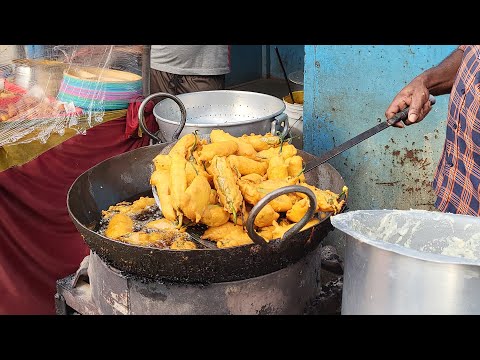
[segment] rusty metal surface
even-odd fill
[[[88,315],[97,315],[101,314],[99,310],[92,301],[91,290],[89,284],[82,280],[78,281],[76,288],[72,287],[73,279],[75,275],[73,273],[72,275],[57,281],[57,294],[55,295],[56,307],[56,311],[58,315],[64,315],[67,311],[66,305],[81,314]]]
[[[57,315],[86,314],[119,314],[142,313],[146,310],[142,303],[146,303],[147,311],[154,314],[159,302],[163,302],[162,307],[169,305],[169,313],[181,314],[186,313],[196,307],[197,313],[201,303],[197,300],[192,304],[187,304],[186,298],[187,290],[179,302],[173,302],[168,296],[171,285],[163,283],[137,282],[132,285],[122,280],[113,281],[110,291],[106,292],[106,279],[112,276],[123,278],[120,274],[102,263],[98,263],[99,258],[95,256],[92,259],[96,272],[91,266],[89,271],[93,276],[93,287],[86,282],[80,281],[78,290],[71,286],[75,273],[57,282],[57,292],[55,296],[56,310]],[[293,273],[291,290],[285,290],[287,294],[292,295],[292,291],[299,287],[305,292],[307,286],[313,284],[314,288],[310,289],[312,294],[303,311],[303,315],[340,315],[342,295],[343,276],[331,272],[324,267],[324,261],[333,261],[332,256],[336,258],[335,250],[328,246],[320,249],[321,270],[318,274],[318,263],[311,263],[314,272],[307,277],[310,281],[299,282],[306,270],[301,271],[297,274]],[[234,284],[221,296],[228,297],[228,306],[219,306],[219,301],[210,303],[216,307],[214,312],[229,311],[229,307],[248,313],[253,311],[257,314],[277,313],[281,309],[286,312],[285,307],[297,306],[296,314],[299,310],[298,297],[294,298],[289,305],[277,296],[268,304],[262,304],[259,309],[253,308],[258,301],[259,292],[255,290],[254,283],[247,292]],[[130,286],[129,292],[139,292],[136,296],[125,297],[121,286]],[[270,296],[277,291],[262,288],[262,296]],[[282,289],[283,287],[271,281],[271,286]],[[178,288],[188,289],[185,285],[174,284]],[[196,291],[190,291],[189,297],[197,295]],[[250,296],[257,301],[250,301]],[[138,301],[134,307],[130,305]],[[203,302],[204,306],[211,304]]]
[[[324,284],[320,293],[313,301],[311,305],[305,310],[305,315],[341,315],[341,308],[343,284],[343,276],[337,276],[332,279]]]
[[[129,314],[129,300],[128,279],[122,275],[119,271],[105,264],[98,256],[91,252],[90,256],[89,267],[88,271],[91,290],[91,297],[93,302],[99,310],[100,314],[111,315],[125,315]]]
[[[107,265],[95,254],[90,255],[89,278],[91,289],[91,299],[101,314],[186,315],[234,315],[303,314],[308,305],[312,303],[319,294],[321,289],[321,267],[319,251],[315,251],[295,264],[270,274],[246,280],[205,285],[164,282],[147,282],[124,276]],[[67,302],[72,301],[70,297]]]

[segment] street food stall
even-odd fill
[[[413,67],[410,54],[405,55],[407,65],[381,61],[390,50],[383,47],[306,48],[306,70],[300,81],[306,87],[301,100],[302,149],[295,147],[289,125],[294,115],[285,100],[256,92],[228,90],[202,91],[178,95],[148,92],[149,46],[46,46],[38,56],[17,55],[0,65],[0,189],[3,201],[0,207],[0,287],[6,290],[0,300],[0,313],[83,314],[313,314],[323,294],[339,292],[325,285],[322,271],[329,267],[340,277],[328,283],[341,290],[342,314],[479,314],[478,294],[480,290],[480,221],[479,217],[435,212],[430,185],[435,153],[440,151],[439,123],[426,125],[425,132],[395,132],[392,125],[407,118],[408,106],[385,121],[375,115],[385,108],[396,90],[377,81],[384,71],[400,84],[428,62],[418,60]],[[431,117],[441,117],[447,99],[429,96],[430,107],[437,102]],[[335,57],[354,58],[360,66],[347,67]],[[414,48],[421,55],[427,48]]]
[[[29,57],[23,46],[3,45],[0,48],[10,55],[1,57],[0,70],[0,191],[2,198],[0,209],[0,286],[3,290],[0,299],[0,314],[50,314],[55,313],[54,298],[56,280],[74,272],[89,250],[82,238],[71,221],[66,208],[66,198],[68,190],[75,178],[94,165],[110,157],[147,145],[150,140],[139,132],[136,124],[135,99],[142,94],[142,46],[57,46],[45,47],[42,52]],[[157,127],[147,110],[146,122],[151,131],[156,131]]]
[[[331,214],[343,211],[346,195],[342,178],[334,168],[326,164],[306,176],[302,174],[303,163],[313,159],[288,142],[288,118],[283,100],[265,94],[239,91],[226,91],[169,96],[165,93],[148,95],[149,47],[102,46],[47,46],[33,58],[21,53],[3,64],[0,134],[1,157],[0,188],[4,197],[1,208],[0,285],[6,290],[0,301],[0,312],[5,314],[178,313],[303,313],[320,291],[320,261],[317,253],[321,239],[332,229],[329,218]],[[160,241],[166,230],[158,224],[167,210],[165,182],[157,182],[154,188],[150,185],[153,161],[163,151],[172,151],[173,143],[181,144],[194,136],[196,152],[205,149],[199,159],[205,170],[214,159],[220,158],[216,176],[195,167],[196,180],[183,189],[179,181],[177,193],[193,196],[181,208],[177,205],[174,236]],[[137,221],[127,233],[110,232],[118,225],[117,212],[122,213],[124,221]],[[185,239],[182,223],[189,229],[192,222],[211,226],[210,231],[193,229],[191,241]],[[200,183],[209,188],[209,204],[203,204],[202,192],[195,192]],[[159,302],[157,294],[167,283],[169,302]],[[270,206],[260,200],[267,195],[280,198],[276,207]],[[226,200],[231,189],[237,189],[236,201]],[[172,167],[170,183],[175,183],[179,174]],[[151,101],[155,96],[167,98],[154,105]],[[244,297],[258,300],[242,305]],[[224,189],[223,177],[229,178],[229,185]],[[128,293],[129,303],[124,303],[122,294]],[[227,289],[231,289],[227,297],[218,297]],[[184,156],[174,163],[192,160]],[[245,176],[240,193],[240,175]],[[207,216],[206,206],[214,211]],[[214,138],[213,131],[223,131]],[[282,192],[286,185],[295,186]],[[154,201],[156,191],[160,200]]]

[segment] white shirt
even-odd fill
[[[230,62],[229,45],[151,45],[151,68],[161,71],[181,75],[222,75],[230,72]]]

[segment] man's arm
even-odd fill
[[[398,93],[384,114],[388,119],[406,107],[410,105],[408,119],[403,122],[407,125],[420,122],[427,115],[431,108],[431,104],[428,100],[429,94],[436,95],[448,94],[451,90],[455,79],[455,76],[461,63],[463,55],[463,46],[461,46],[454,51],[438,65],[425,71],[416,77]],[[399,122],[397,127],[404,127],[403,123]]]
[[[423,81],[425,86],[429,91],[429,93],[436,96],[450,93],[454,82],[455,76],[461,63],[463,52],[459,47],[453,52],[438,65],[432,68],[427,70],[418,77]]]

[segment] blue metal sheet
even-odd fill
[[[385,120],[384,112],[398,91],[419,73],[437,64],[455,49],[456,45],[430,45],[392,46],[364,45],[312,46],[305,46],[304,150],[318,155]],[[443,147],[448,99],[446,95],[437,98],[437,103],[432,111],[422,123],[403,129],[389,128],[329,161],[342,175],[350,189],[349,209],[433,209],[434,195],[430,184]]]
[[[231,71],[225,76],[225,83],[227,87],[236,85],[258,79],[262,77],[262,45],[231,45],[230,50]]]

